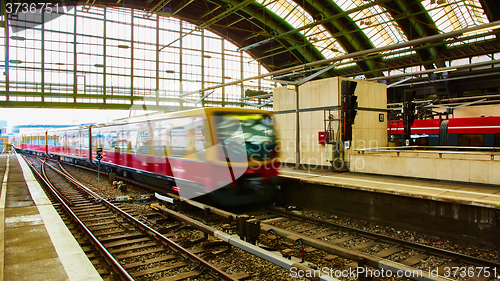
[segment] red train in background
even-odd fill
[[[204,108],[179,112],[127,119],[110,123],[43,131],[16,135],[13,140],[16,149],[31,153],[46,154],[53,158],[74,163],[96,165],[97,150],[103,151],[101,163],[107,170],[142,180],[146,179],[165,187],[165,191],[173,191],[188,199],[207,194],[218,203],[226,206],[247,204],[264,201],[271,201],[278,187],[278,158],[276,136],[270,111],[235,108]]]
[[[470,118],[434,119],[429,119],[415,120],[411,128],[411,140],[410,145],[435,146],[457,146],[480,147],[500,147],[500,117],[474,117]],[[394,142],[398,145],[405,145],[404,134],[404,128],[403,121],[400,120],[396,121],[389,121],[387,132],[389,140]]]

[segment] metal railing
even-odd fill
[[[401,146],[399,147],[385,147],[371,148],[353,149],[360,154],[365,154],[365,152],[371,152],[375,153],[380,152],[396,152],[397,156],[400,156],[400,153],[410,153],[433,154],[438,154],[440,159],[444,155],[448,154],[453,155],[461,154],[464,155],[481,155],[490,156],[493,161],[495,155],[500,155],[500,147],[479,147],[457,146]]]

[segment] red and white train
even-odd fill
[[[193,198],[207,193],[217,202],[226,206],[246,204],[271,200],[277,188],[279,166],[275,131],[270,112],[261,110],[222,108],[205,108],[193,110],[134,118],[103,124],[51,130],[15,135],[14,142],[16,149],[32,153],[43,153],[53,158],[80,164],[96,163],[97,150],[103,150],[101,163],[105,169],[127,176],[132,175],[136,178],[160,179],[167,191],[173,190],[185,198]]]
[[[431,119],[415,120],[411,128],[411,132],[412,140],[410,145],[436,146],[440,145],[453,146],[484,147],[500,147],[500,117],[475,117],[471,118],[454,118],[446,120],[444,119]],[[403,146],[404,136],[404,126],[402,121],[389,121],[387,131],[389,139]]]

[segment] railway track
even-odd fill
[[[280,252],[283,257],[295,260],[298,267],[307,270],[330,268],[338,272],[343,272],[347,269],[355,271],[365,269],[363,273],[355,275],[361,280],[371,277],[365,273],[369,270],[391,270],[391,272],[417,272],[411,276],[407,276],[400,280],[407,278],[417,280],[459,280],[478,281],[495,280],[500,274],[500,264],[495,262],[482,259],[388,236],[344,226],[327,221],[277,209],[260,210],[243,215],[234,214],[192,201],[185,200],[202,211],[192,212],[184,209],[183,216],[156,203],[153,207],[161,213],[167,213],[163,216],[157,214],[158,218],[151,218],[150,226],[155,224],[154,220],[177,219],[178,222],[165,226],[161,232],[165,233],[174,228],[185,228],[189,225],[193,228],[203,231],[205,235],[214,235],[218,229],[239,234],[242,239],[258,244],[261,248],[271,251]],[[204,225],[198,221],[208,222],[209,213],[213,213],[223,217],[220,224],[214,229]],[[246,233],[241,234],[248,221],[259,226],[257,236]],[[244,279],[250,275],[244,273],[234,277]],[[342,275],[334,276],[332,270],[332,277],[344,279]],[[191,247],[195,239],[187,242]],[[229,234],[223,239],[231,240]]]
[[[398,272],[409,275],[403,277],[415,280],[458,280],[477,281],[498,280],[500,273],[500,263],[418,243],[395,238],[385,235],[362,230],[299,214],[274,208],[270,208],[241,215],[231,213],[213,208],[191,200],[185,201],[202,210],[206,210],[224,217],[234,219],[232,231],[239,234],[243,239],[247,239],[246,234],[241,235],[241,220],[259,224],[261,234],[258,238],[252,237],[248,240],[255,240],[260,246],[272,251],[278,251],[286,258],[298,260],[303,263],[319,270],[325,268],[330,269],[337,268],[327,274],[340,274],[336,277],[344,277],[342,273],[354,271],[360,280],[367,280],[374,275],[368,274],[368,270],[375,274],[384,271],[392,271],[391,277],[398,277]]]
[[[186,249],[137,219],[114,204],[109,202],[87,188],[65,172],[63,168],[52,163],[31,158],[30,165],[34,171],[44,182],[72,220],[77,223],[79,228],[84,232],[86,237],[107,263],[110,271],[115,272],[109,278],[113,280],[166,280],[171,281],[197,277],[201,280],[238,280],[220,269],[199,257],[200,250],[195,248]],[[191,246],[204,239],[196,241],[191,241]]]
[[[377,269],[390,269],[394,271],[416,272],[420,270],[428,275],[436,277],[440,276],[454,280],[462,280],[479,281],[496,280],[500,273],[500,264],[495,262],[439,248],[433,247],[380,234],[366,231],[347,226],[336,224],[331,222],[273,208],[268,210],[272,213],[255,218],[264,220],[261,223],[261,230],[270,233],[268,240],[275,241],[279,235],[289,241],[281,251],[289,255],[297,255],[303,258],[310,256],[319,249],[330,254],[322,257],[324,261],[331,261],[341,257],[353,260],[345,266],[352,268],[368,265]],[[433,259],[432,267],[424,265],[428,259]]]

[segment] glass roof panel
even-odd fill
[[[422,1],[422,3],[435,23],[438,29],[444,33],[466,28],[490,22],[484,12],[479,0],[447,0],[447,3],[441,4],[435,3],[431,3],[431,1]]]
[[[375,47],[381,47],[408,41],[404,33],[384,7],[375,4],[368,8],[352,13],[349,15],[354,22],[366,35],[372,42]],[[339,1],[335,1],[345,12],[356,7],[367,4],[360,0],[341,0]]]
[[[301,7],[293,1],[289,0],[265,0],[261,2],[265,7],[288,22],[292,26],[295,28],[299,28],[314,22],[314,18]],[[331,58],[345,53],[343,48],[338,43],[325,29],[322,25],[317,25],[312,27],[301,30],[300,33],[307,37],[312,44],[327,58]]]
[[[435,22],[439,30],[444,33],[484,24],[489,22],[489,21],[479,1],[477,0],[447,0],[447,3],[442,4],[426,2],[422,2],[430,15]],[[448,47],[457,46],[495,38],[489,31],[478,32],[478,34],[483,32],[485,36],[468,39],[448,44]],[[459,36],[463,38],[468,36]],[[453,39],[449,39],[446,41],[450,41]]]

